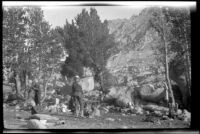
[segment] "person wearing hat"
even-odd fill
[[[34,100],[36,104],[37,105],[41,105],[41,88],[40,90],[41,86],[40,88],[39,83],[36,83],[39,81],[34,81],[33,86],[33,88],[32,86],[34,93],[35,91]]]
[[[79,76],[75,76],[74,79],[74,81],[72,87],[72,96],[74,100],[75,106],[75,113],[77,118],[79,115],[79,113],[81,117],[85,116],[83,114],[83,92],[82,88],[78,83],[80,79]],[[80,112],[79,109],[79,105],[80,107]]]

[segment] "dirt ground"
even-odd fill
[[[55,114],[53,115],[63,120],[65,120],[65,124],[63,125],[58,125],[50,127],[48,128],[51,129],[118,129],[122,128],[124,129],[151,128],[189,128],[189,125],[180,120],[176,119],[172,120],[168,120],[156,119],[157,117],[152,117],[157,121],[153,122],[150,122],[143,120],[147,117],[144,115],[123,115],[120,113],[105,113],[101,110],[101,115],[100,117],[88,118],[75,118],[71,113]],[[7,107],[9,108],[4,108],[3,112],[4,120],[4,128],[9,129],[27,129],[26,125],[26,121],[25,118],[27,118],[31,115],[29,111],[16,111],[15,112],[14,107]],[[115,120],[107,120],[107,118],[111,118]]]

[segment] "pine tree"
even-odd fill
[[[83,67],[88,67],[94,71],[95,80],[102,84],[101,85],[103,88],[103,77],[102,75],[105,68],[107,58],[110,56],[109,50],[114,46],[114,42],[113,38],[109,33],[109,31],[107,27],[108,23],[107,21],[101,22],[101,21],[97,13],[97,9],[91,8],[89,14],[84,8],[82,11],[75,19],[75,23],[73,20],[72,24],[66,23],[63,30],[60,30],[60,34],[64,45],[67,50],[69,56],[66,60],[64,66],[63,64],[63,69],[62,74],[68,76],[66,77],[71,77],[77,74],[78,75],[82,76],[83,72]]]

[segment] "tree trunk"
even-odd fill
[[[100,90],[101,94],[100,101],[103,101],[105,95],[104,90],[104,84],[102,71],[99,75],[101,76],[99,76],[100,78],[99,82],[100,84]]]
[[[104,95],[104,88],[102,87],[104,87],[103,83],[104,85],[103,81],[103,77],[102,72],[95,64],[94,68],[95,72],[94,70],[95,73],[94,77],[95,81],[97,81],[98,82],[100,87],[99,86],[100,96],[100,100],[101,102]]]
[[[169,76],[169,72],[168,59],[166,53],[167,52],[165,49],[165,75],[167,83],[168,88],[168,92],[170,93],[172,101],[172,105],[175,106],[175,102],[174,95],[172,89],[171,82]],[[165,46],[166,46],[166,45],[165,44]]]
[[[26,74],[27,74],[25,70],[22,70],[20,77],[21,86],[21,90],[23,93],[23,97],[26,98]]]
[[[189,66],[186,54],[184,60],[184,62],[185,72],[184,72],[186,80],[186,87],[188,88],[188,92],[190,96],[191,95],[190,90],[190,79]]]
[[[191,87],[191,64],[190,60],[191,62],[190,57],[190,52],[189,54],[190,48],[189,50],[189,45],[186,34],[187,30],[186,32],[186,26],[184,22],[184,35],[186,44],[185,42],[184,47],[185,52],[186,50],[185,60],[186,66],[185,64],[186,72],[186,77],[187,83],[187,87],[189,91],[189,95],[191,96],[190,85]]]
[[[15,77],[15,83],[16,93],[17,95],[21,95],[21,83],[20,79],[19,74],[16,74]]]
[[[161,18],[162,30],[163,34],[162,32],[162,38],[164,49],[165,66],[165,75],[168,87],[168,92],[169,90],[172,101],[172,108],[175,107],[175,102],[174,95],[172,89],[171,82],[169,76],[169,69],[168,54],[168,47],[165,37],[166,39],[165,30],[166,30],[164,24],[163,17],[164,17],[162,13],[162,8],[161,11]]]
[[[44,91],[44,96],[41,102],[42,104],[45,99],[46,98],[47,86],[48,83],[50,78],[49,78],[45,84]]]
[[[28,86],[29,88],[28,83],[28,79],[29,79],[27,74],[26,72],[25,79],[25,92],[24,90],[25,96],[24,96],[27,100],[28,96],[28,89],[29,91]]]
[[[166,99],[168,105],[169,102],[169,94],[168,87],[166,83],[167,82],[164,82],[165,90],[165,101]]]
[[[50,75],[50,76],[45,84],[44,91],[44,96],[41,102],[42,104],[45,99],[46,98],[47,86],[51,78],[53,73],[54,73],[54,66],[52,70],[52,71]]]

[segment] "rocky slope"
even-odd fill
[[[110,33],[114,35],[115,41],[119,44],[118,46],[119,53],[114,55],[109,58],[107,64],[107,68],[109,71],[117,80],[118,85],[111,88],[110,90],[118,89],[119,93],[115,98],[122,98],[118,96],[123,96],[125,102],[132,102],[133,98],[134,97],[130,97],[136,86],[141,86],[145,84],[149,84],[153,85],[152,90],[157,86],[158,87],[160,86],[156,84],[164,80],[164,68],[163,64],[159,61],[157,57],[159,56],[158,50],[161,45],[160,38],[156,30],[152,27],[151,22],[152,14],[158,9],[154,8],[147,8],[143,10],[138,16],[133,16],[129,19],[125,19],[109,20],[109,27]],[[120,93],[120,89],[124,90],[124,88],[118,88],[124,85],[128,89],[132,91],[128,95]],[[158,92],[157,96],[163,95],[164,89],[163,92]],[[145,90],[148,92],[152,88]],[[113,94],[114,90],[109,93]],[[159,87],[163,89],[163,85]],[[157,98],[162,98],[161,96]]]

